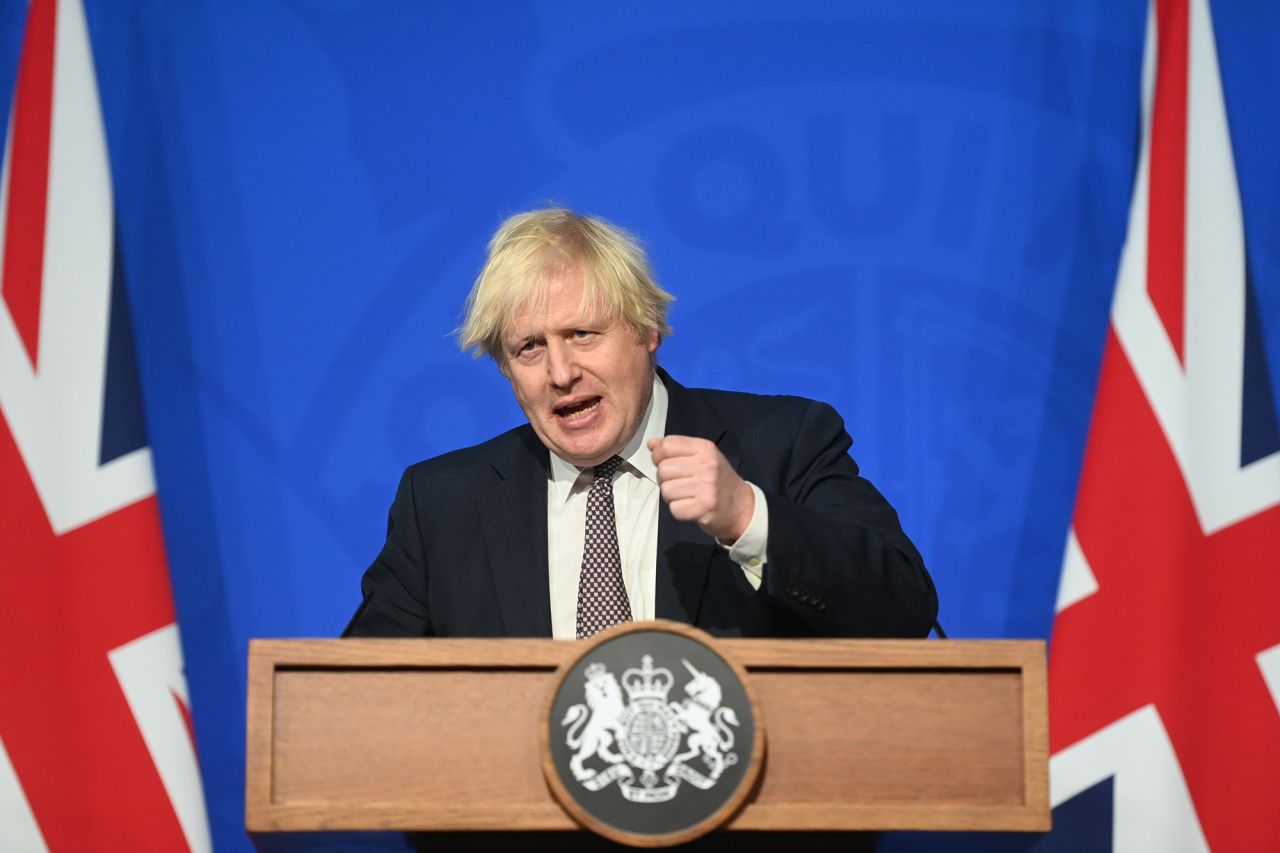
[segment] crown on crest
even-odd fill
[[[599,677],[607,674],[608,670],[604,663],[597,661],[591,663],[585,668],[584,675],[588,681],[594,680]]]
[[[643,655],[640,669],[632,667],[624,671],[622,678],[623,686],[631,700],[651,697],[665,701],[674,681],[671,671],[665,667],[654,668],[652,655]]]

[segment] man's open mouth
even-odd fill
[[[601,397],[593,397],[573,404],[557,407],[554,411],[558,417],[568,420],[572,420],[583,417],[596,409],[600,402]]]

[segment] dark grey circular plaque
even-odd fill
[[[585,644],[581,655],[560,669],[543,737],[545,769],[548,781],[562,805],[585,826],[615,840],[642,847],[682,843],[720,826],[737,810],[755,782],[763,752],[763,729],[742,670],[716,650],[712,637],[687,625],[658,621],[627,624],[607,631]]]

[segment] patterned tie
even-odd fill
[[[621,458],[614,456],[594,468],[593,481],[587,501],[584,548],[576,617],[576,634],[578,639],[588,638],[608,627],[633,619],[621,571],[620,552],[617,535],[613,495],[612,476],[622,462]]]

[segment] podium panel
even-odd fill
[[[250,646],[246,826],[253,833],[301,831],[552,831],[578,828],[553,797],[542,774],[539,737],[557,668],[579,652],[573,642],[544,639],[346,639],[342,640],[254,640]],[[760,783],[726,828],[731,831],[974,830],[1045,830],[1049,828],[1047,714],[1044,644],[1036,641],[766,640],[716,640],[716,649],[746,670],[760,707],[768,748]]]

